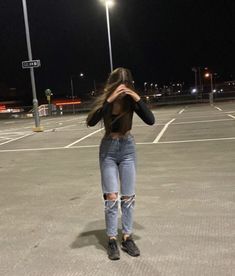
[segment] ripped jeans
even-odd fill
[[[122,220],[122,233],[129,235],[132,233],[133,223],[133,216],[135,201],[135,189],[136,167],[136,157],[135,142],[132,135],[130,134],[121,138],[104,137],[101,142],[100,147],[99,156],[101,176],[102,189],[105,201],[105,211],[106,231],[108,236],[117,236],[118,224],[118,212],[119,202],[121,202]],[[114,201],[106,199],[106,195],[112,193],[119,193],[119,179],[120,181],[120,195],[121,193],[120,201],[118,198]]]

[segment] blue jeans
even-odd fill
[[[135,189],[136,167],[136,157],[135,142],[132,135],[129,134],[121,138],[104,137],[101,142],[100,147],[99,155],[102,189],[105,201],[105,212],[106,230],[108,236],[116,236],[118,228],[118,212],[119,200],[114,201],[106,199],[106,194],[115,193],[119,193],[119,179],[120,181],[121,207],[122,215],[122,232],[129,235],[132,233],[133,221],[133,215],[135,200]]]

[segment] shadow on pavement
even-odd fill
[[[70,246],[73,249],[80,248],[88,246],[94,246],[98,249],[105,251],[106,251],[107,246],[107,242],[106,229],[98,229],[97,230],[90,230],[80,233]],[[97,224],[97,228],[101,228],[100,227],[101,224],[105,224],[103,220],[101,221],[96,221],[89,223],[86,227],[86,229],[94,229]],[[134,222],[134,229],[144,229],[144,227],[138,223]],[[122,230],[118,228],[118,238],[121,243]],[[140,240],[142,238],[141,237],[135,234],[133,234],[133,238],[136,240]]]

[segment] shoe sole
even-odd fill
[[[134,254],[128,251],[128,249],[122,246],[121,249],[125,252],[129,254],[130,256],[135,257],[141,256],[140,255],[140,253],[136,254]]]
[[[116,257],[112,258],[109,256],[108,256],[110,260],[115,260],[113,261],[118,260],[120,259],[120,257]]]

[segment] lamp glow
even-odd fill
[[[102,2],[106,5],[108,5],[108,7],[112,7],[114,5],[114,1],[110,0],[101,0],[101,2]]]

